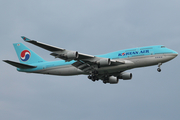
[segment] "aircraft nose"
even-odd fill
[[[178,56],[178,53],[175,51],[173,51],[173,54],[174,58]]]
[[[178,55],[178,54],[179,53],[175,54],[175,57],[179,56]]]

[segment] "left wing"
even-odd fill
[[[79,53],[76,51],[67,50],[65,49],[53,46],[43,43],[33,40],[31,40],[23,36],[22,35],[22,39],[25,41],[40,47],[47,50],[53,52],[49,55],[55,56],[53,57],[58,58],[68,61],[75,60],[90,59],[95,58],[95,56],[85,54],[81,53]]]
[[[65,49],[53,46],[43,43],[33,40],[31,40],[23,36],[22,35],[22,39],[25,41],[35,45],[52,52],[50,55],[54,56],[55,58],[59,58],[64,60],[67,61],[75,60],[76,62],[72,64],[74,66],[86,72],[92,71],[93,70],[101,66],[117,65],[124,64],[125,64],[125,61],[118,61],[112,60],[108,58],[97,57],[95,56],[82,53],[80,53],[76,51],[67,50]]]

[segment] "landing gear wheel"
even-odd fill
[[[92,80],[94,83],[96,81],[93,77]]]
[[[95,75],[90,75],[89,74],[88,79],[91,79],[94,83],[97,79],[98,82],[99,78]]]
[[[88,79],[92,79],[92,75],[91,77],[89,74]]]
[[[156,70],[159,72],[161,72],[161,69],[159,68]]]

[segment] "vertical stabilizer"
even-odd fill
[[[23,44],[21,43],[15,43],[13,44],[19,60],[21,64],[22,63],[26,64],[30,64],[44,62],[46,61],[38,55]]]

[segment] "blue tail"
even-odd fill
[[[18,58],[21,64],[22,63],[27,64],[31,64],[36,63],[45,62],[45,60],[39,56],[23,44],[21,43],[15,43],[13,44],[17,54]]]

